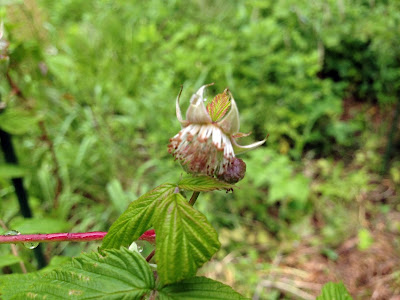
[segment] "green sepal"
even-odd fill
[[[179,181],[178,185],[179,189],[191,191],[202,192],[207,192],[217,190],[230,190],[237,187],[235,185],[224,182],[212,177],[206,176],[192,176],[190,177],[186,177]]]

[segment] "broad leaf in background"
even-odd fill
[[[322,295],[318,296],[316,300],[352,300],[353,298],[351,297],[343,283],[334,283],[330,282],[330,283],[325,284],[322,289],[321,294]]]
[[[159,300],[167,300],[180,299],[184,300],[211,299],[231,300],[242,299],[247,299],[235,291],[229,286],[225,285],[221,283],[205,277],[194,277],[174,284],[168,285],[164,287],[159,290]]]
[[[136,240],[147,230],[153,225],[152,221],[156,206],[163,199],[164,199],[174,191],[175,186],[171,184],[163,184],[143,195],[129,205],[127,209],[112,225],[108,233],[104,239],[101,247],[102,249],[117,248],[124,246],[128,247],[132,242]]]
[[[10,228],[18,231],[22,234],[48,233],[64,232],[69,230],[71,226],[68,222],[60,219],[44,218],[43,217],[39,218],[32,218],[26,219],[22,218],[17,218],[13,219],[10,223]]]
[[[8,179],[21,177],[25,176],[26,172],[27,171],[23,168],[17,165],[7,164],[0,164],[0,178],[3,178]]]
[[[19,134],[23,134],[31,130],[37,123],[40,117],[36,116],[33,116],[29,113],[25,111],[13,109],[8,109],[0,114],[0,128],[8,133],[17,135]]]
[[[104,252],[104,257],[98,253],[84,254],[73,260],[72,264],[68,266],[63,266],[47,273],[32,273],[25,275],[10,275],[0,277],[0,293],[3,300],[12,299],[16,299],[37,298],[50,300],[55,299],[140,299],[154,289],[155,282],[153,274],[146,260],[138,252],[132,252],[125,248],[119,250],[113,249]]]
[[[205,192],[217,190],[227,189],[231,189],[235,188],[235,185],[234,185],[220,181],[214,178],[206,176],[193,176],[191,177],[183,178],[183,179],[179,181],[178,186],[180,189],[199,192]]]
[[[124,212],[129,202],[128,198],[122,187],[122,186],[119,180],[115,179],[113,179],[107,184],[106,189],[115,210],[121,214]]]
[[[17,263],[23,260],[20,257],[9,254],[5,254],[7,255],[1,255],[0,258],[0,269],[6,266],[9,266]]]
[[[205,216],[190,206],[184,197],[180,194],[172,194],[161,203],[156,212],[154,223],[154,228],[156,232],[156,238],[157,250],[155,255],[158,268],[157,269],[160,278],[163,284],[174,283],[193,276],[196,274],[197,269],[210,259],[220,247],[217,234],[215,230],[208,222]]]

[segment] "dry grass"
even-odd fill
[[[343,281],[350,293],[357,299],[373,299],[375,300],[394,299],[400,295],[400,252],[399,246],[394,243],[395,239],[391,234],[378,231],[374,231],[372,235],[374,242],[369,249],[363,251],[358,249],[358,238],[347,239],[337,250],[339,257],[335,262],[327,259],[322,255],[318,253],[308,253],[307,247],[301,247],[294,253],[283,260],[281,265],[300,269],[307,272],[308,277],[305,281],[309,283],[314,283],[323,284],[330,281]],[[308,257],[304,261],[304,256]],[[299,279],[294,276],[294,280]]]

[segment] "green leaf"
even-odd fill
[[[138,252],[132,252],[125,248],[118,250],[115,249],[104,251],[104,257],[98,253],[84,254],[73,260],[72,264],[68,266],[63,266],[47,273],[33,273],[25,275],[12,276],[4,276],[0,277],[0,293],[3,300],[12,299],[25,299],[30,298],[51,300],[52,299],[140,299],[145,295],[154,289],[155,283],[153,274],[146,260]]]
[[[0,114],[0,128],[9,133],[17,135],[19,134],[23,134],[31,130],[35,126],[39,119],[37,116],[33,116],[29,113],[25,111],[13,109],[8,109]]]
[[[65,221],[60,219],[44,218],[31,218],[29,219],[17,218],[11,221],[10,226],[13,230],[17,230],[22,234],[49,233],[54,233],[66,231],[70,230],[70,224]]]
[[[39,273],[35,272],[37,273],[4,275],[0,276],[0,295],[2,300],[6,300],[10,299],[15,300],[23,300],[28,298],[29,294],[30,288],[35,282],[35,280],[41,280]],[[49,299],[54,299],[53,297]]]
[[[7,164],[0,164],[0,178],[10,179],[13,178],[17,178],[25,176],[26,172],[27,171],[23,168],[17,165]]]
[[[20,257],[9,254],[5,255],[0,256],[0,269],[6,266],[9,266],[17,263],[21,261],[21,259]]]
[[[217,122],[218,121],[226,114],[229,109],[231,105],[230,98],[227,90],[226,89],[223,93],[216,95],[212,101],[208,104],[206,108],[213,122]]]
[[[122,214],[126,208],[128,203],[129,203],[127,195],[125,193],[119,180],[115,179],[113,179],[107,184],[106,189],[112,203],[114,207],[119,213],[120,214]]]
[[[60,268],[60,266],[64,264],[68,266],[72,261],[73,259],[72,257],[62,256],[53,256],[51,259],[49,264],[40,271],[46,272],[51,271],[55,269]]]
[[[343,283],[337,283],[329,282],[323,286],[320,297],[319,295],[316,300],[352,300],[353,298],[351,297]]]
[[[369,249],[373,244],[374,240],[371,234],[368,229],[363,228],[359,230],[358,235],[358,249],[362,251]]]
[[[177,184],[180,189],[193,191],[204,192],[225,189],[232,189],[236,187],[237,186],[227,183],[223,182],[211,177],[205,176],[194,176],[190,177],[184,178]]]
[[[22,4],[23,2],[23,0],[2,0],[1,2],[0,0],[0,5],[4,5],[3,6],[7,5],[11,5]]]
[[[154,227],[156,234],[156,238],[157,250],[155,255],[157,263],[157,270],[161,281],[165,284],[174,283],[193,276],[196,274],[197,269],[210,259],[220,247],[217,234],[213,227],[209,224],[205,216],[190,206],[184,197],[180,194],[172,194],[161,203],[156,212],[154,223]]]
[[[129,205],[127,209],[112,225],[104,239],[101,247],[102,249],[117,248],[124,246],[129,246],[132,242],[136,240],[147,230],[153,226],[153,217],[157,204],[163,199],[164,199],[174,191],[175,186],[171,184],[163,184],[143,195]]]
[[[211,299],[230,300],[243,299],[247,299],[235,291],[229,286],[223,284],[217,281],[204,277],[194,277],[174,284],[168,285],[164,287],[159,290],[159,300],[167,300],[180,299],[184,300]]]

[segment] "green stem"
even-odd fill
[[[193,193],[189,202],[190,205],[193,206],[194,206],[195,203],[200,193],[201,192],[196,192],[197,191],[193,192]]]

